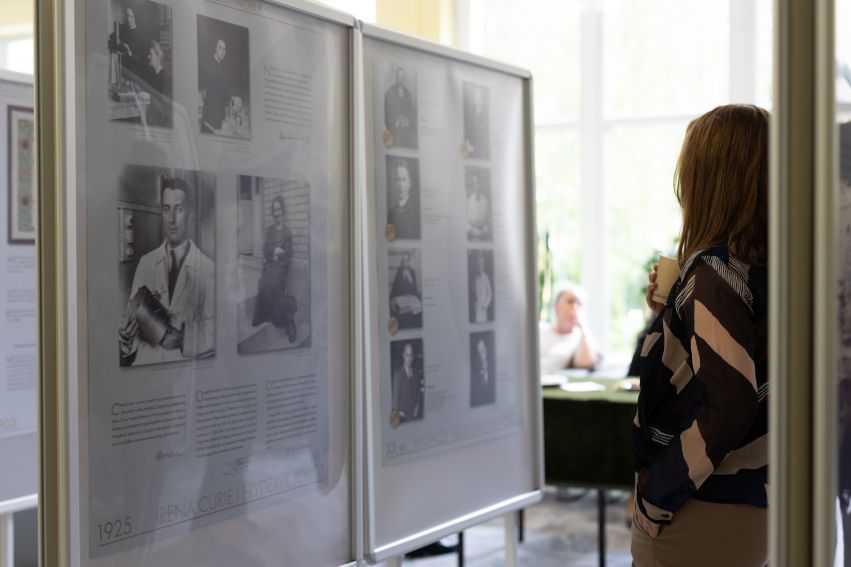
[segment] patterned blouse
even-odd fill
[[[665,308],[652,326],[641,348],[641,387],[633,433],[633,467],[637,474],[636,501],[639,511],[658,527],[671,522],[675,513],[690,497],[713,502],[747,504],[767,508],[767,280],[767,269],[750,266],[731,257],[725,245],[695,253],[684,265],[682,274],[670,294]]]

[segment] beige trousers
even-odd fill
[[[675,515],[671,524],[663,527],[659,536],[651,539],[635,520],[632,525],[632,539],[631,550],[634,567],[761,567],[766,565],[768,560],[767,534],[768,530],[768,518],[767,509],[746,505],[713,503],[690,499]]]

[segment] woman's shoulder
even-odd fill
[[[680,281],[680,287],[676,303],[678,312],[695,290],[706,289],[725,290],[727,294],[737,297],[746,304],[749,311],[753,314],[756,304],[763,304],[767,295],[767,272],[765,267],[752,266],[732,256],[726,244],[697,252],[685,263]]]

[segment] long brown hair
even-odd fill
[[[682,229],[678,252],[680,263],[685,262],[694,252],[717,245],[726,244],[732,256],[749,264],[763,266],[767,263],[768,248],[767,219],[769,116],[768,111],[753,105],[734,104],[718,107],[692,121],[688,127],[675,172],[675,191],[682,210]]]

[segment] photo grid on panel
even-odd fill
[[[470,407],[491,405],[496,402],[495,330],[480,330],[481,325],[495,322],[495,284],[494,249],[480,246],[493,244],[493,201],[490,167],[468,164],[464,168],[466,227],[466,239],[471,246],[467,251],[467,269],[469,321],[471,328],[469,339],[470,383]],[[462,85],[463,117],[464,138],[461,149],[461,157],[466,160],[490,160],[490,90],[486,85],[465,81]]]
[[[383,116],[377,118],[376,131],[380,131],[384,149],[395,153],[385,153],[385,197],[387,215],[384,235],[387,242],[387,265],[389,317],[387,326],[390,336],[414,336],[410,338],[391,341],[389,345],[391,374],[390,379],[391,403],[389,419],[392,427],[396,428],[405,423],[424,419],[425,376],[424,372],[422,267],[423,263],[421,243],[422,234],[421,213],[420,162],[418,158],[417,71],[411,63],[396,61],[385,66],[385,72],[376,74],[378,91],[383,93]]]

